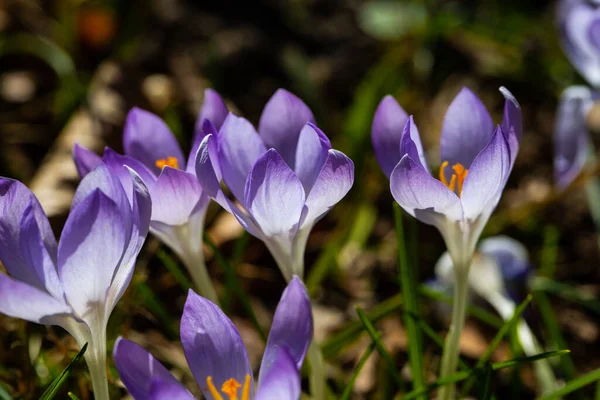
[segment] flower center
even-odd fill
[[[452,166],[452,170],[454,171],[449,182],[447,180],[444,172],[449,163],[448,161],[444,161],[440,166],[439,175],[439,180],[452,191],[455,192],[455,188],[458,196],[460,197],[461,195],[464,181],[468,173],[468,169],[464,168],[463,164],[457,163]]]
[[[162,169],[163,167],[168,166],[177,169],[179,169],[178,159],[175,157],[170,156],[165,159],[160,159],[156,160],[155,164],[158,168]]]
[[[242,395],[240,400],[250,400],[250,395],[251,379],[250,375],[246,375],[245,380],[243,387],[238,381],[233,378],[231,378],[224,382],[221,388],[221,392],[228,396],[228,400],[238,400],[238,396],[237,394],[239,389],[242,388]],[[214,400],[224,400],[223,398],[212,382],[212,377],[208,376],[206,380],[209,391],[213,397]]]

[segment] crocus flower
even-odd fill
[[[127,116],[124,132],[124,143],[125,157],[107,147],[102,158],[90,151],[76,145],[74,149],[74,159],[81,176],[85,176],[87,172],[102,160],[122,179],[122,165],[126,165],[136,171],[148,186],[153,203],[152,218],[150,225],[151,232],[174,251],[185,264],[198,290],[205,296],[216,302],[217,296],[207,272],[203,256],[202,241],[205,217],[209,200],[195,176],[195,155],[203,137],[208,133],[216,133],[227,114],[227,108],[219,95],[209,88],[205,93],[205,99],[196,125],[195,138],[190,155],[186,160],[176,139],[165,123],[157,116],[149,112],[136,108],[132,109]],[[124,178],[124,185],[130,185],[129,180]]]
[[[302,392],[299,371],[313,335],[313,320],[308,294],[300,279],[294,277],[287,286],[276,310],[260,369],[257,387],[255,396],[253,374],[244,345],[237,330],[229,318],[214,304],[190,291],[185,305],[181,322],[181,341],[189,367],[204,396],[211,400],[235,399],[248,400],[298,400]],[[153,356],[136,344],[125,339],[119,339],[114,348],[114,360],[122,380],[130,394],[137,400],[188,399],[195,398]]]
[[[94,392],[97,399],[108,399],[108,389],[106,377],[106,325],[113,309],[127,287],[133,274],[136,259],[147,234],[150,217],[151,203],[146,187],[137,174],[121,167],[130,180],[128,193],[106,165],[101,164],[83,179],[76,191],[71,209],[58,244],[51,229],[49,222],[37,199],[25,185],[12,179],[0,178],[0,258],[9,275],[0,272],[0,313],[41,324],[61,326],[74,336],[80,346],[89,343],[85,358],[91,373]]]
[[[245,119],[229,114],[217,135],[209,134],[203,139],[197,156],[196,173],[202,186],[210,196],[228,211],[234,214],[247,231],[264,242],[277,262],[285,278],[289,281],[294,274],[302,276],[304,268],[304,252],[308,236],[315,223],[346,195],[353,183],[354,169],[352,161],[344,154],[331,148],[330,139],[315,125],[311,111],[300,99],[285,90],[279,89],[266,105],[261,116],[258,131]],[[226,184],[238,204],[225,196],[220,187],[221,179]]]
[[[391,193],[404,210],[424,223],[436,226],[443,236],[456,265],[468,268],[468,263],[480,234],[500,198],[516,157],[521,133],[521,114],[519,104],[509,91],[504,88],[499,89],[506,99],[502,125],[495,128],[489,114],[479,99],[468,88],[463,88],[453,101],[445,115],[441,137],[441,168],[435,178],[430,173],[417,128],[412,117],[408,117],[398,103],[390,96],[385,97],[380,103],[375,115],[372,131],[372,140],[378,162],[390,180]]]
[[[554,172],[556,185],[562,190],[571,184],[584,168],[590,152],[590,139],[586,121],[587,116],[594,103],[592,90],[585,86],[570,86],[561,95],[556,117],[554,131],[554,146],[555,150],[554,161]]]
[[[559,28],[559,35],[563,49],[571,62],[574,66],[586,80],[590,84],[595,87],[600,86],[600,2],[596,1],[580,0],[562,0],[558,2],[557,17],[557,21]]]
[[[478,247],[478,250],[473,260],[468,279],[469,286],[476,295],[490,303],[505,321],[511,320],[517,305],[509,293],[510,287],[518,283],[525,285],[531,270],[528,253],[523,244],[507,236],[496,236],[483,240]],[[448,252],[445,252],[438,261],[435,267],[437,281],[442,291],[446,291],[455,284],[452,260]],[[526,355],[531,357],[544,351],[526,322],[522,319],[517,326],[517,334]],[[536,375],[544,391],[549,392],[557,389],[556,380],[551,367],[547,360],[542,360],[534,363]]]
[[[379,105],[375,115],[372,130],[372,141],[378,161],[384,172],[390,179],[390,186],[393,197],[404,210],[424,223],[435,226],[442,234],[454,266],[455,280],[452,321],[446,341],[442,358],[440,378],[446,378],[455,372],[458,362],[460,336],[464,324],[467,301],[467,278],[476,243],[492,212],[499,201],[517,154],[521,132],[521,115],[519,103],[506,88],[499,88],[505,98],[504,119],[495,130],[490,116],[480,100],[470,90],[463,88],[453,101],[445,115],[441,137],[441,155],[442,161],[437,179],[430,174],[417,128],[414,122],[391,96],[385,97]],[[446,385],[438,393],[438,400],[448,400],[454,396],[455,385]]]

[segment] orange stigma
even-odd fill
[[[251,379],[250,375],[246,375],[243,387],[235,378],[230,378],[222,384],[221,391],[227,396],[228,400],[250,400],[250,393]],[[206,380],[208,388],[207,388],[214,400],[224,400],[223,396],[219,392],[214,385],[213,381],[211,376],[208,376]],[[242,387],[242,397],[238,399],[238,390]]]
[[[171,168],[179,169],[178,159],[175,157],[170,156],[165,159],[158,159],[155,163],[156,166],[161,169],[166,166],[173,167]]]
[[[454,171],[449,182],[447,180],[444,172],[449,163],[448,161],[444,161],[440,166],[439,175],[439,180],[452,191],[455,192],[455,188],[458,196],[460,197],[461,195],[464,182],[468,174],[468,170],[461,164],[459,162],[452,166],[452,170]]]

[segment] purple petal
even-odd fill
[[[572,0],[564,0],[559,3],[559,8],[557,13],[560,32],[560,37],[563,49],[571,62],[575,67],[592,86],[600,86],[600,50],[598,46],[599,43],[600,13],[597,8],[584,1]]]
[[[313,320],[311,302],[305,286],[298,277],[294,276],[286,288],[276,309],[268,340],[260,368],[259,387],[261,387],[263,380],[276,365],[278,351],[281,347],[287,349],[298,371],[301,367],[306,353],[313,337]]]
[[[171,157],[175,158],[180,168],[185,167],[185,160],[180,147],[176,139],[164,121],[154,114],[138,108],[133,108],[128,114],[126,121],[124,130],[123,143],[125,154],[139,160],[157,175],[162,171],[156,164],[158,160],[165,160]]]
[[[347,194],[353,184],[354,178],[354,164],[346,155],[336,150],[331,149],[328,153],[327,159],[320,172],[319,175],[308,196],[305,203],[308,210],[303,221],[303,227],[313,223],[319,219],[324,215]]]
[[[319,174],[328,156],[328,152],[331,148],[331,143],[325,134],[317,127],[310,122],[301,131],[298,141],[298,145],[296,153],[296,163],[294,167],[294,171],[302,183],[306,193],[309,193]]]
[[[48,292],[60,299],[63,294],[62,286],[59,281],[56,269],[57,246],[55,238],[47,218],[38,201],[28,188],[20,182],[6,178],[0,178],[0,259],[7,270],[16,279]]]
[[[132,201],[133,191],[133,184],[130,172],[127,167],[135,171],[147,185],[152,186],[156,180],[156,177],[152,171],[139,161],[131,157],[122,155],[117,153],[110,148],[106,147],[103,155],[102,160],[110,169],[119,180],[131,204]]]
[[[389,178],[394,168],[400,160],[403,154],[401,153],[400,144],[404,128],[408,120],[408,115],[404,110],[392,96],[388,95],[381,100],[375,114],[372,126],[372,133],[371,138],[376,158],[385,175]]]
[[[207,201],[202,195],[202,189],[199,182],[194,175],[181,170],[174,169],[170,167],[164,167],[156,183],[151,189],[152,207],[152,222],[156,221],[163,224],[175,226],[185,224],[193,212],[200,206],[207,206]]]
[[[278,89],[267,103],[262,113],[259,124],[259,129],[260,135],[267,147],[275,148],[290,167],[296,166],[296,151],[298,144],[298,139],[301,131],[308,122],[314,123],[314,118],[311,111],[302,100],[293,94],[283,89]]]
[[[230,113],[226,119],[219,133],[219,143],[218,147],[219,159],[219,164],[226,184],[238,201],[243,202],[244,198],[244,191],[246,180],[255,162],[261,155],[265,153],[266,148],[252,124],[243,118],[234,115]]]
[[[213,199],[227,211],[233,214],[244,228],[251,234],[260,238],[260,234],[258,229],[252,220],[244,213],[229,199],[225,196],[220,187],[218,178],[212,160],[217,152],[216,147],[217,147],[216,138],[212,135],[207,135],[203,140],[198,150],[196,157],[196,176],[206,194]]]
[[[128,391],[134,399],[149,399],[151,384],[153,380],[158,379],[162,382],[180,385],[178,381],[174,378],[166,368],[149,353],[140,346],[133,342],[119,337],[115,343],[113,351],[113,359],[120,377]]]
[[[510,172],[510,150],[504,134],[501,127],[498,126],[495,133],[490,141],[473,162],[467,176],[464,181],[461,199],[463,205],[464,215],[466,219],[475,220],[479,218],[483,218],[487,219],[499,201],[507,179]]]
[[[482,240],[479,246],[479,250],[483,253],[493,258],[500,267],[503,277],[506,281],[517,280],[521,280],[525,278],[531,270],[531,266],[527,250],[523,244],[507,236],[496,236]]]
[[[463,213],[460,199],[441,182],[434,178],[409,156],[405,155],[398,164],[390,176],[390,186],[393,197],[404,210],[424,223],[440,227],[440,223],[446,222],[446,218],[452,221],[462,221]]]
[[[204,120],[201,131],[197,132],[198,133],[195,138],[189,155],[188,160],[186,167],[186,171],[195,174],[196,164],[196,157],[200,146],[202,142],[207,135],[212,135],[217,138],[218,133],[218,129],[208,120]],[[219,170],[217,174],[220,180],[221,175]],[[218,160],[218,157],[215,157],[215,160]],[[214,165],[217,167],[219,165]]]
[[[198,135],[205,133],[204,124],[206,120],[210,121],[218,131],[221,127],[229,112],[225,103],[219,94],[214,90],[209,88],[204,91],[204,100],[198,117],[196,121],[194,141],[198,140]]]
[[[502,129],[507,139],[511,155],[511,169],[514,164],[518,152],[520,140],[522,136],[522,117],[521,108],[518,102],[511,92],[504,87],[498,88],[505,98],[504,115],[503,113]]]
[[[246,208],[266,237],[284,236],[293,234],[298,227],[305,201],[305,194],[301,182],[275,149],[270,149],[258,159],[254,165],[246,183],[245,196]]]
[[[584,86],[571,86],[562,93],[558,107],[554,130],[554,175],[557,186],[561,189],[565,189],[581,172],[586,162],[590,148],[590,137],[586,122],[587,115],[593,104],[591,89]]]
[[[119,266],[129,240],[131,220],[125,220],[122,213],[117,204],[104,194],[100,189],[97,189],[79,203],[71,212],[67,220],[60,239],[58,251],[58,267],[60,279],[63,283],[65,292],[73,309],[86,321],[95,316],[89,315],[90,307],[105,306],[107,293],[116,270]]]
[[[100,164],[102,160],[100,156],[93,152],[83,147],[76,143],[73,148],[73,158],[80,177],[84,177],[86,175]]]
[[[215,387],[220,388],[224,382],[231,378],[243,384],[247,375],[253,376],[244,344],[237,330],[229,318],[214,304],[208,300],[199,296],[190,290],[185,304],[180,326],[182,346],[190,368],[195,379],[206,396],[207,390],[207,378],[211,376]]]
[[[276,357],[271,368],[259,385],[256,396],[256,400],[299,400],[301,395],[301,383],[300,374],[296,366],[295,361],[285,348],[279,348],[276,353]]]
[[[412,116],[410,116],[403,130],[402,138],[400,142],[400,151],[402,155],[407,154],[415,161],[418,161],[426,171],[430,172],[421,142],[419,132]]]
[[[441,158],[442,162],[447,161],[452,165],[459,163],[468,169],[475,158],[489,142],[494,132],[494,126],[490,116],[485,107],[476,95],[467,88],[463,88],[450,105],[446,113],[443,123],[441,137]]]
[[[194,396],[184,387],[180,383],[176,383],[168,381],[164,381],[159,379],[152,380],[152,382],[148,399],[151,400],[195,400]]]
[[[31,322],[43,324],[55,324],[54,318],[66,314],[70,314],[71,310],[68,305],[61,301],[56,299],[46,292],[22,282],[13,279],[0,271],[0,313],[13,317],[20,318]]]

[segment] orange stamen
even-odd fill
[[[228,400],[238,400],[238,390],[242,387],[242,395],[241,400],[250,400],[251,380],[251,375],[246,375],[243,387],[235,378],[231,378],[224,382],[221,387],[221,391],[227,396]],[[214,400],[223,400],[223,397],[215,387],[211,376],[206,378],[207,385],[207,389],[210,393]]]
[[[244,385],[242,391],[242,400],[250,400],[251,379],[250,375],[246,375]]]
[[[173,167],[171,168],[179,169],[178,159],[175,157],[170,156],[165,159],[158,159],[155,163],[156,166],[161,169],[166,166]]]
[[[238,381],[233,378],[230,378],[230,379],[224,382],[221,388],[222,392],[229,396],[229,400],[236,400],[238,399],[237,394],[238,391],[242,386]]]
[[[467,177],[468,171],[461,163],[457,163],[452,166],[452,170],[455,172],[452,175],[449,184],[444,172],[449,163],[448,161],[444,161],[440,166],[439,175],[439,180],[447,187],[452,191],[457,193],[460,198],[465,178]]]
[[[213,397],[214,400],[223,400],[223,398],[217,390],[212,381],[212,377],[210,376],[208,376],[206,380],[209,392],[210,392]]]

